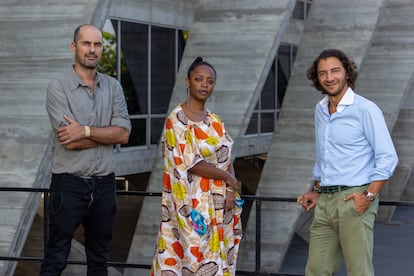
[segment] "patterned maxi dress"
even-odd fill
[[[223,170],[227,170],[231,163],[231,152],[233,141],[227,133],[219,117],[215,114],[208,112],[206,119],[201,122],[193,122],[187,118],[181,106],[177,106],[167,118],[163,136],[164,175],[162,197],[162,215],[155,254],[153,260],[151,271],[151,275],[173,276],[190,275],[199,276],[222,275],[226,276],[235,275],[237,254],[242,234],[242,229],[240,216],[242,209],[235,206],[231,211],[225,212],[225,199],[226,189],[224,181],[205,178],[192,174],[189,170],[199,162],[203,160]],[[199,234],[190,213],[198,211],[204,218],[206,223],[205,234]]]

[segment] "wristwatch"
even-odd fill
[[[365,199],[368,201],[374,201],[377,195],[377,194],[372,193],[367,191],[364,191]]]

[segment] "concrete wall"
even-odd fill
[[[58,0],[42,1],[23,0],[19,1],[0,0],[0,89],[1,93],[0,106],[0,186],[25,187],[36,187],[49,185],[49,160],[50,149],[48,145],[51,135],[51,128],[45,109],[46,88],[49,81],[63,70],[67,70],[72,63],[72,55],[70,47],[74,29],[78,24],[91,22],[98,0],[86,1],[75,0],[67,2]],[[0,255],[18,256],[22,249],[40,199],[40,194],[17,192],[0,192]],[[1,262],[0,263],[0,275],[12,275],[16,262]]]
[[[188,29],[192,24],[194,8],[203,3],[203,0],[173,0],[175,1],[167,0],[112,0],[111,10],[110,8],[109,16],[114,18],[125,19],[132,21],[150,23],[157,25],[161,25],[178,28]]]

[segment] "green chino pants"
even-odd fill
[[[372,202],[368,210],[362,215],[357,213],[354,206],[354,200],[344,201],[345,196],[352,193],[362,193],[368,187],[362,186],[334,193],[322,193],[316,205],[314,217],[310,230],[310,237],[308,259],[306,270],[306,276],[330,276],[335,275],[341,264],[342,257],[344,257],[348,276],[374,276],[374,271],[372,262],[373,252],[373,235],[375,218],[377,213],[379,202],[378,197]]]

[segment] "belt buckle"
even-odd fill
[[[331,186],[321,187],[322,189],[322,193],[328,193],[330,194],[335,193],[342,190],[341,187],[342,186],[337,185],[335,186]]]

